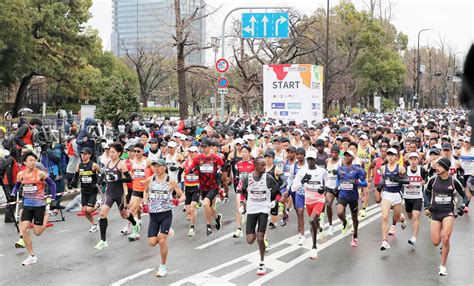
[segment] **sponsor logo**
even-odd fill
[[[288,114],[289,116],[288,111],[280,111],[280,116],[288,116]]]
[[[275,102],[277,103],[271,103],[271,109],[285,109],[285,103]]]
[[[288,104],[288,109],[301,109],[301,103],[288,103],[287,106]]]

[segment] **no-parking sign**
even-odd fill
[[[227,88],[229,83],[227,79],[224,77],[222,77],[218,79],[217,82],[218,88]]]

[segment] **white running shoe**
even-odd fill
[[[167,272],[167,270],[166,265],[160,265],[159,270],[156,274],[157,277],[162,277],[166,276]]]
[[[257,271],[257,275],[265,275],[266,273],[266,266],[262,263],[260,263],[258,268]]]
[[[393,225],[392,224],[388,233],[388,235],[392,236],[396,234],[396,226]]]
[[[439,275],[442,276],[447,276],[448,272],[447,274],[447,268],[443,266],[440,265],[439,268]]]
[[[311,249],[310,254],[310,259],[315,259],[315,260],[319,258],[318,256],[318,252],[316,248],[312,248],[314,249]]]
[[[305,241],[305,237],[304,235],[300,235],[299,239],[298,240],[298,245],[303,246]]]
[[[194,228],[190,228],[188,232],[188,237],[194,237],[195,236],[195,232]]]
[[[29,255],[22,263],[23,266],[30,265],[36,263],[38,259],[36,258],[38,257],[34,256]]]
[[[328,230],[328,232],[329,236],[333,236],[334,234],[334,229],[332,225],[329,225]]]
[[[89,230],[90,233],[93,233],[98,231],[99,230],[99,226],[97,224],[93,224]]]
[[[404,215],[402,214],[401,213],[401,218],[403,218],[403,222],[402,220],[401,225],[402,230],[404,230],[405,229],[407,225],[406,224],[406,219]]]
[[[381,245],[381,246],[380,250],[382,251],[390,249],[390,247],[389,243],[385,240],[384,240]]]
[[[121,232],[123,235],[127,235],[130,234],[131,228],[131,223],[128,222],[121,231]]]
[[[234,232],[233,237],[234,238],[239,238],[243,236],[242,230],[240,229],[238,229]]]

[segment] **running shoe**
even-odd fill
[[[140,236],[137,230],[136,226],[134,226],[133,229],[132,233],[128,236],[129,241],[134,241],[139,239],[140,237]]]
[[[224,198],[224,203],[227,203],[229,200],[228,196],[226,195]]]
[[[284,225],[285,227],[289,218],[289,215],[288,214],[284,214],[282,219],[280,223],[280,226],[284,227]]]
[[[343,226],[341,233],[344,235],[347,234],[349,227],[349,223],[348,220],[346,224],[344,228]]]
[[[20,238],[15,244],[15,248],[25,248],[25,246],[26,246],[24,241],[23,238]]]
[[[388,233],[388,235],[393,236],[396,234],[396,226],[394,225],[392,225]]]
[[[447,268],[443,266],[439,266],[439,275],[442,276],[447,276],[448,272],[447,274]]]
[[[264,238],[264,239],[265,250],[266,252],[269,247],[269,240],[266,238]]]
[[[408,242],[410,245],[415,246],[416,242],[416,238],[413,237],[409,239]]]
[[[324,222],[326,217],[326,215],[324,212],[320,214],[319,218],[320,226],[322,227],[324,226]]]
[[[167,275],[167,270],[166,265],[164,265],[160,264],[159,269],[159,270],[156,274],[157,277],[163,277]]]
[[[217,216],[216,220],[215,218],[216,225],[216,229],[219,230],[220,230],[221,226],[222,214],[219,213]]]
[[[298,245],[303,246],[305,241],[305,237],[304,235],[300,235],[298,241]]]
[[[269,228],[272,229],[274,229],[278,227],[272,222],[269,223]]]
[[[266,266],[262,263],[260,263],[258,268],[257,271],[257,275],[265,275],[266,273]]]
[[[283,213],[284,211],[285,206],[284,205],[284,204],[280,202],[278,203],[279,207],[279,214]]]
[[[468,206],[465,206],[463,210],[464,213],[468,213],[469,211],[469,210]]]
[[[244,224],[246,223],[247,218],[247,214],[243,214],[241,217],[241,223]]]
[[[352,237],[351,246],[353,247],[357,247],[358,245],[358,240],[356,237],[355,239],[353,235]]]
[[[195,236],[195,232],[194,228],[190,228],[188,232],[188,237],[194,237]]]
[[[211,235],[212,233],[212,228],[211,227],[207,227],[207,231],[206,232],[207,236]]]
[[[318,256],[318,252],[316,248],[312,248],[314,249],[311,249],[310,254],[310,259],[315,259],[315,260],[319,258]]]
[[[36,258],[38,257],[34,256],[29,255],[22,263],[23,266],[30,265],[36,263],[38,259]]]
[[[199,201],[196,206],[196,209],[200,209],[202,207],[202,203],[203,202]]]
[[[328,229],[328,233],[331,237],[332,236],[334,235],[334,229],[332,225],[329,225]]]
[[[130,234],[131,226],[132,225],[128,222],[121,231],[122,234],[125,235],[126,235]]]
[[[401,227],[403,231],[405,229],[407,225],[406,224],[406,220],[404,215],[402,214],[401,213],[401,218],[403,218],[403,221],[401,221]]]
[[[389,243],[385,240],[384,240],[381,245],[381,246],[380,250],[382,251],[390,249],[390,247]]]
[[[108,246],[108,242],[106,241],[101,240],[96,244],[95,248],[99,250],[100,250]]]
[[[359,213],[359,217],[362,219],[364,219],[366,216],[366,210],[365,209],[361,209]]]
[[[242,202],[241,201],[239,209],[239,213],[243,215],[244,213],[245,215],[246,211],[245,204]]]
[[[233,237],[234,238],[238,238],[243,236],[242,230],[240,229],[238,229],[234,232]]]
[[[98,231],[99,230],[99,226],[97,224],[93,224],[89,230],[90,233],[93,233]]]

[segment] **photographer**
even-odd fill
[[[78,151],[79,155],[80,154],[83,148],[87,147],[91,149],[92,151],[92,160],[95,161],[95,139],[94,141],[96,135],[95,130],[95,126],[96,128],[97,124],[95,120],[89,117],[85,119],[84,123],[84,127],[79,131],[76,142]]]
[[[25,145],[29,145],[34,146],[33,141],[34,143],[33,136],[35,130],[42,126],[42,122],[40,119],[36,118],[31,118],[33,119],[30,119],[29,123],[21,124],[23,125],[19,128],[14,137],[14,141],[17,145],[17,150],[16,156],[17,160],[22,158],[21,157],[21,148],[25,146]]]

